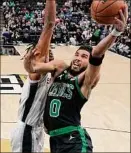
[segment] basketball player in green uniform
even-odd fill
[[[50,69],[50,71],[54,71],[54,74],[59,71],[61,74],[53,75],[52,80],[53,78],[53,83],[48,91],[45,109],[44,116],[44,122],[47,132],[50,136],[50,147],[52,153],[69,153],[92,152],[93,150],[91,139],[89,135],[81,125],[80,121],[81,119],[80,112],[83,106],[88,100],[91,92],[98,82],[100,77],[100,70],[101,66],[104,56],[105,52],[110,48],[117,38],[125,29],[128,16],[128,9],[127,7],[122,11],[121,9],[119,13],[120,15],[120,19],[114,19],[116,20],[114,24],[114,30],[98,44],[94,48],[87,46],[81,46],[76,52],[70,66],[65,69],[61,70],[57,67],[58,61],[52,61],[48,63],[35,63],[31,64],[29,68],[31,72],[44,72]],[[29,55],[27,59],[30,61],[32,57]]]

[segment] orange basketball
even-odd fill
[[[93,19],[97,22],[101,24],[107,24],[105,25],[112,24],[113,24],[115,20],[114,21],[114,17],[119,17],[119,10],[124,8],[126,4],[127,3],[123,0],[93,0],[91,7],[91,15]]]

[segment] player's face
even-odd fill
[[[71,63],[71,70],[73,70],[75,72],[81,72],[82,69],[83,71],[87,68],[88,64],[88,62],[90,54],[88,51],[84,50],[80,50],[76,51],[76,52],[73,59]]]

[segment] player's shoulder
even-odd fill
[[[46,79],[47,78],[51,78],[51,72],[49,72],[45,74],[41,74],[41,76],[40,80]]]
[[[27,77],[27,78],[25,82],[25,84],[35,84],[39,82],[41,80],[39,79],[33,79],[28,76]]]
[[[50,78],[51,74],[49,73],[45,73],[47,74],[42,74],[38,76],[40,77],[30,77],[30,75],[28,76],[25,82],[27,84],[37,84],[43,82],[46,78]]]
[[[29,78],[28,77],[24,84],[24,86],[28,87],[27,86],[29,87],[30,86],[38,85],[36,86],[40,87],[44,85],[45,86],[51,84],[52,80],[52,76],[50,72],[49,72],[45,74],[41,74],[40,79],[38,80],[32,80]]]

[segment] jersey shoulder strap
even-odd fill
[[[85,97],[81,91],[81,86],[78,79],[79,79],[79,76],[77,76],[74,78],[75,82],[75,86],[79,94],[79,95],[82,99],[87,101],[86,97]]]

